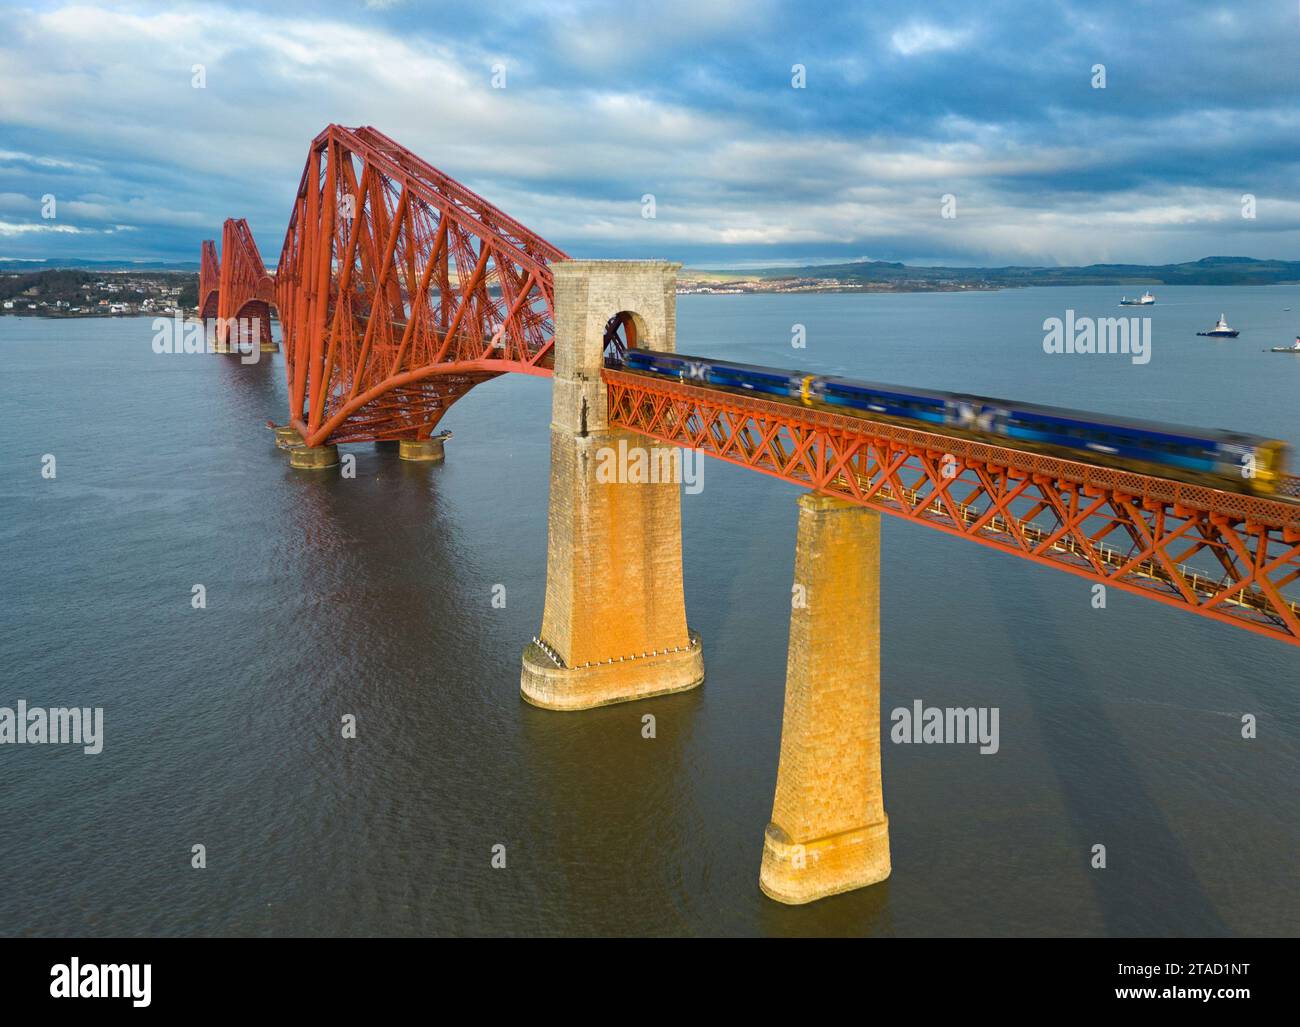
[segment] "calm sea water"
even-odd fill
[[[229,357],[152,354],[148,319],[55,321],[1,317],[0,704],[104,706],[103,754],[56,746],[0,746],[0,933],[25,935],[242,934],[1065,935],[1295,934],[1299,928],[1300,651],[1112,590],[1106,611],[1092,610],[1088,583],[886,517],[883,576],[883,705],[998,706],[1002,748],[886,745],[883,758],[895,873],[884,885],[791,909],[764,899],[756,883],[777,768],[797,489],[711,460],[701,494],[683,497],[688,618],[704,639],[708,680],[693,693],[577,714],[539,712],[518,698],[520,649],[540,625],[545,575],[549,383],[519,375],[480,386],[452,410],[447,463],[433,468],[402,464],[394,452],[356,445],[357,479],[292,472],[262,424],[286,414],[282,358],[248,367]],[[1300,288],[1161,288],[1153,317],[1153,360],[1043,354],[1043,317],[1117,314],[1118,288],[1040,289],[978,294],[684,297],[679,301],[680,351],[1273,434],[1300,445],[1300,358],[1263,352],[1300,332]],[[1195,338],[1222,310],[1244,334],[1230,343]],[[1244,712],[1258,716],[1258,739],[1240,739]],[[1106,845],[1108,869],[1089,869],[1092,845]],[[340,716],[356,715],[358,738],[340,739]],[[658,738],[641,739],[643,713],[656,713]],[[190,607],[193,584],[206,585],[207,610]],[[190,868],[192,845],[206,846],[207,869]],[[807,349],[791,350],[793,324],[806,326]],[[57,479],[40,477],[45,453],[57,456]],[[506,846],[507,868],[492,869],[494,845]],[[495,584],[506,586],[506,608],[491,605]]]

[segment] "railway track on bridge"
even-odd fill
[[[610,423],[668,443],[698,449],[718,458],[1083,577],[1300,645],[1300,502],[1300,479],[1290,475],[1283,484],[1284,499],[1253,496],[931,433],[837,413],[606,368]]]

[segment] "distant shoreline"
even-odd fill
[[[830,295],[855,295],[946,293],[989,293],[1021,288],[1118,288],[1110,283],[1075,282],[1071,283],[984,283],[975,285],[942,283],[848,283],[835,281],[785,280],[778,279],[767,282],[750,279],[721,283],[705,280],[686,279],[677,283],[676,296]],[[101,311],[32,310],[0,309],[0,317],[64,320],[78,319],[173,318],[179,315],[186,320],[198,318],[197,308],[189,307],[181,310],[171,309],[109,313]],[[1298,280],[1274,282],[1188,283],[1192,285],[1219,288],[1300,285]],[[1134,310],[1151,308],[1134,306]],[[1165,283],[1164,287],[1170,287],[1175,283]]]
[[[20,318],[35,318],[57,320],[88,319],[156,318],[161,317],[172,319],[177,316],[178,311],[172,310],[123,312],[116,313],[97,312],[68,312],[0,310],[0,316]],[[197,315],[195,311],[180,312],[183,318],[188,319]]]
[[[740,279],[723,283],[707,280],[679,280],[676,291],[677,295],[742,295],[775,294],[888,293],[961,292],[986,292],[999,291],[1009,286],[999,284],[984,284],[853,282],[825,279],[772,279],[767,281],[752,279]]]
[[[676,295],[720,295],[813,294],[885,294],[950,292],[961,293],[995,292],[1013,289],[1052,288],[1127,288],[1132,292],[1134,286],[1097,282],[1039,282],[960,284],[915,284],[826,282],[794,284],[779,280],[760,282],[746,279],[723,284],[690,281],[679,282]],[[1300,280],[1272,282],[1181,283],[1150,283],[1145,288],[1168,288],[1199,287],[1219,288],[1293,286],[1300,285]]]
[[[1015,266],[973,268],[906,265],[900,262],[864,260],[837,264],[753,268],[745,270],[683,268],[678,277],[676,295],[867,294],[994,292],[1013,288],[1102,286],[1129,294],[1180,286],[1233,286],[1300,285],[1300,261],[1266,260],[1245,257],[1211,256],[1196,261],[1164,265],[1102,264],[1051,267]],[[20,272],[0,270],[0,315],[64,318],[87,317],[176,316],[177,308],[187,317],[199,301],[199,276],[194,272],[157,268],[116,271],[83,268],[29,267]]]
[[[1162,265],[1103,264],[1053,267],[1012,266],[975,268],[912,266],[897,262],[869,261],[782,268],[756,268],[743,271],[684,267],[679,277],[681,291],[703,293],[866,291],[990,291],[1004,288],[1096,285],[1131,291],[1156,290],[1172,286],[1226,286],[1300,284],[1300,261],[1263,260],[1218,255],[1180,264]]]

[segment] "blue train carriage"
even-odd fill
[[[983,397],[925,390],[912,390],[844,379],[808,377],[801,382],[800,401],[810,405],[846,408],[848,412],[929,431],[1142,473],[1234,490],[1273,495],[1285,467],[1286,446],[1282,442],[1238,434],[1179,427]]]
[[[997,430],[1014,448],[1025,448],[1145,474],[1201,484],[1230,491],[1264,495],[1275,495],[1287,464],[1288,446],[1279,440],[1216,429],[1201,429],[1029,404],[1004,404],[996,416]]]
[[[1274,495],[1285,472],[1289,447],[1281,441],[1225,431],[1197,429],[933,390],[921,390],[676,354],[629,349],[625,365],[628,369],[686,382],[765,396],[904,426],[1153,475],[1207,485],[1231,491]]]
[[[787,398],[791,396],[789,371],[766,367],[713,360],[706,358],[629,348],[624,357],[624,366],[627,370],[638,371],[676,379],[688,384],[725,388]]]

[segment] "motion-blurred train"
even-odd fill
[[[943,391],[914,389],[629,347],[623,357],[624,370],[699,385],[756,394],[940,434],[959,437],[1243,493],[1274,497],[1285,474],[1290,449],[1283,441],[1228,431],[1185,427]]]

